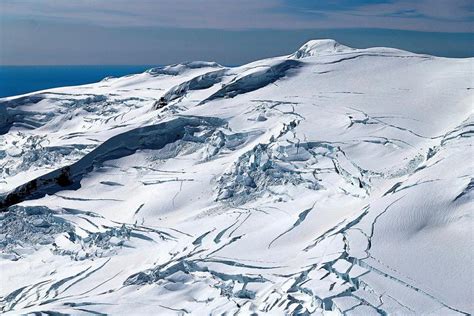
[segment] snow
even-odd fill
[[[473,182],[473,59],[446,59],[387,48],[352,49],[332,40],[312,40],[291,55],[265,59],[237,67],[225,67],[212,62],[191,62],[152,69],[141,74],[103,80],[94,84],[53,89],[0,100],[0,310],[7,315],[56,312],[70,314],[104,313],[109,314],[286,314],[345,315],[396,314],[472,314],[473,280],[474,271],[472,206]],[[162,97],[166,104],[157,106]]]
[[[340,53],[349,52],[353,51],[354,49],[341,44],[332,39],[322,39],[318,40],[311,40],[306,43],[297,51],[291,56],[298,59],[308,57],[324,55],[332,55],[336,53]]]

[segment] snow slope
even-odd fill
[[[440,58],[387,48],[352,49],[331,40],[313,40],[291,55],[261,60],[232,69],[210,62],[194,62],[153,69],[141,74],[117,78],[107,78],[95,84],[54,89],[0,100],[0,310],[7,315],[34,313],[170,315],[177,314],[253,314],[333,315],[410,314],[463,315],[473,314],[473,153],[473,59]],[[158,101],[162,96],[168,103],[163,108]]]

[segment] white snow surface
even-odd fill
[[[332,315],[468,315],[473,313],[473,157],[473,58],[459,59],[440,58],[387,48],[351,49],[332,40],[310,41],[292,55],[271,58],[232,68],[209,62],[193,62],[152,69],[142,74],[106,79],[94,84],[53,89],[0,100],[0,311],[6,315],[30,314],[205,315],[211,314]]]

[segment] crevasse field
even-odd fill
[[[432,57],[389,48],[352,49],[331,40],[313,40],[291,55],[266,59],[231,69],[212,62],[192,62],[151,69],[143,74],[107,79],[94,84],[48,90],[0,100],[0,311],[6,315],[30,314],[205,315],[237,314],[306,315],[408,315],[412,314],[467,315],[474,313],[473,298],[473,177],[473,58],[455,59]]]

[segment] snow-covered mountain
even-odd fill
[[[193,62],[152,69],[144,73],[118,78],[107,78],[96,84],[54,89],[0,100],[0,310],[7,315],[35,313],[152,315],[183,314],[340,314],[352,315],[421,314],[452,315],[473,313],[473,157],[473,59],[446,59],[388,48],[352,49],[331,40],[313,40],[289,56],[265,59],[231,69],[212,62]]]

